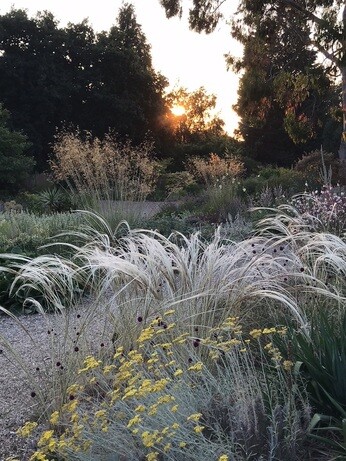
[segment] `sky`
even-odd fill
[[[229,52],[237,56],[241,56],[241,47],[230,35],[230,29],[225,22],[221,23],[213,34],[208,35],[195,33],[189,30],[186,18],[178,18],[166,19],[164,10],[159,4],[159,0],[128,0],[134,5],[138,23],[142,25],[142,29],[151,48],[154,69],[160,72],[169,80],[170,88],[181,86],[186,87],[189,91],[193,91],[203,86],[209,94],[215,94],[217,98],[217,110],[224,121],[226,130],[231,134],[237,126],[238,120],[232,106],[237,101],[238,76],[227,70],[224,55]],[[4,14],[9,11],[11,7],[27,9],[29,16],[34,16],[37,11],[47,10],[52,12],[63,28],[68,22],[77,23],[87,18],[95,31],[108,30],[115,22],[123,0],[92,0],[88,2],[84,0],[0,0],[0,14]],[[235,10],[237,2],[233,1],[227,2],[227,11],[231,12]]]

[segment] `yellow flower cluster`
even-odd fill
[[[160,319],[156,319],[148,327],[143,329],[139,335],[136,349],[129,351],[119,346],[114,353],[112,362],[104,363],[91,355],[86,357],[78,373],[80,382],[86,381],[86,385],[74,384],[67,389],[68,401],[50,415],[50,422],[53,429],[42,432],[38,445],[39,449],[33,456],[32,461],[43,461],[51,455],[63,458],[69,452],[87,451],[93,442],[85,440],[87,432],[100,433],[112,430],[112,421],[123,422],[124,430],[137,436],[147,451],[146,460],[157,460],[160,453],[167,453],[173,449],[186,447],[188,442],[183,439],[186,429],[195,437],[203,432],[204,426],[200,424],[201,413],[195,413],[185,417],[183,411],[175,401],[173,394],[175,386],[181,387],[185,382],[185,377],[191,385],[196,378],[192,373],[203,372],[206,365],[191,354],[192,341],[189,334],[165,334],[175,328],[175,323],[169,324]],[[239,337],[241,331],[236,318],[229,318],[218,332],[219,336],[214,343],[223,349],[236,346],[241,343]],[[165,426],[159,428],[157,424],[163,414],[169,415]],[[28,433],[34,423],[28,423],[21,430]],[[67,428],[61,435],[58,431],[57,425]],[[89,406],[91,411],[84,412],[85,404]],[[164,315],[173,315],[175,311],[168,311]],[[198,356],[199,350],[192,349]],[[184,361],[179,360],[184,356]]]
[[[198,422],[202,415],[201,413],[194,413],[196,414],[191,414],[191,415],[187,417],[187,421],[191,421]]]
[[[249,333],[252,338],[257,339],[263,335],[268,335],[276,333],[277,334],[284,336],[287,332],[287,328],[285,327],[276,328],[278,327],[272,327],[270,328],[258,329],[254,329]]]
[[[26,437],[30,436],[35,429],[38,425],[38,423],[36,422],[26,422],[22,427],[17,430],[17,434],[21,436],[22,437]]]
[[[102,361],[101,360],[97,360],[92,356],[87,356],[84,361],[84,368],[80,369],[78,373],[80,374],[99,367],[102,363]]]
[[[239,317],[228,317],[217,327],[211,329],[209,333],[209,337],[203,340],[202,344],[210,349],[209,354],[210,359],[214,360],[218,360],[221,353],[226,353],[231,351],[236,347],[243,346],[242,333],[242,327],[239,323]]]
[[[188,368],[188,371],[192,371],[197,372],[202,371],[203,367],[203,363],[201,362],[197,362],[197,363],[193,365]]]

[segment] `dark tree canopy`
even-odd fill
[[[35,163],[33,159],[25,155],[25,153],[29,146],[27,139],[23,134],[10,129],[10,115],[0,102],[0,193],[18,192],[23,182],[29,175],[33,168]]]
[[[29,18],[25,11],[12,9],[9,13],[0,16],[0,92],[2,100],[13,116],[13,126],[26,134],[33,145],[31,150],[41,168],[45,167],[56,129],[72,126],[91,131],[100,138],[111,129],[121,136],[128,136],[135,142],[141,142],[149,129],[153,134],[160,129],[159,121],[166,109],[163,93],[167,80],[156,72],[152,65],[150,47],[137,21],[133,6],[126,3],[121,9],[115,25],[107,32],[96,34],[86,20],[78,24],[71,24],[61,29],[50,12],[39,13],[35,18]]]
[[[316,52],[308,47],[309,37],[309,30],[306,24],[301,24],[300,40],[297,40],[295,31],[279,24],[273,20],[269,19],[260,22],[249,30],[244,30],[235,23],[233,27],[233,33],[244,46],[243,58],[236,60],[229,56],[228,62],[237,71],[242,70],[238,93],[238,101],[235,108],[241,120],[239,131],[245,141],[246,148],[260,161],[266,163],[274,163],[280,166],[289,166],[305,151],[309,151],[319,148],[323,141],[323,128],[331,117],[330,111],[337,102],[337,90],[332,84],[321,65],[316,65]],[[327,146],[337,152],[339,145]]]
[[[308,97],[315,91],[316,97],[316,86],[310,77],[308,86],[306,86],[307,73],[303,79],[302,74],[298,77],[293,73],[302,68],[297,60],[301,61],[298,48],[305,54],[314,53],[324,58],[324,72],[329,74],[340,75],[342,82],[342,109],[344,124],[339,152],[340,158],[346,159],[346,59],[345,55],[346,19],[346,5],[345,0],[240,0],[237,12],[233,19],[233,35],[240,40],[245,38],[251,42],[256,36],[267,47],[276,39],[277,49],[288,53],[290,49],[292,59],[288,61],[294,70],[288,70],[294,79],[288,82],[288,88],[293,86],[300,91],[298,98],[301,110],[303,103],[304,90]],[[191,0],[189,12],[190,27],[197,31],[211,32],[215,27],[221,16],[220,6],[230,0]],[[179,0],[172,0],[168,1],[160,0],[161,5],[165,8],[168,17],[181,12],[183,2]],[[296,123],[296,131],[308,126],[306,122],[300,115],[293,117],[292,111],[286,115],[286,128],[292,129]],[[282,100],[278,97],[280,103],[287,103],[287,98]],[[271,71],[270,62],[267,69]],[[255,46],[253,42],[252,46],[255,51]],[[282,72],[281,79],[285,78]],[[306,63],[310,65],[311,59]],[[238,68],[243,68],[241,63]],[[318,77],[315,72],[314,78]],[[259,56],[264,57],[261,52]],[[299,89],[299,78],[301,84]]]

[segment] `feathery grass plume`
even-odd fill
[[[75,133],[61,132],[57,137],[53,148],[54,156],[50,164],[55,180],[66,182],[72,194],[77,194],[79,200],[83,207],[95,210],[109,217],[116,214],[119,222],[124,217],[133,219],[138,218],[138,210],[129,211],[130,207],[129,202],[143,202],[155,186],[158,173],[158,164],[153,157],[153,144],[147,140],[138,146],[132,145],[130,141],[122,142],[117,139],[115,135],[109,134],[102,140],[92,137],[91,133]],[[120,202],[114,205],[114,201]]]
[[[79,234],[80,238],[91,241],[80,246],[68,245],[75,255],[70,259],[48,256],[34,259],[23,266],[14,283],[34,284],[54,304],[61,308],[59,293],[70,293],[74,284],[85,285],[97,295],[103,297],[107,294],[108,306],[116,312],[116,334],[123,336],[133,330],[133,322],[139,316],[145,321],[174,305],[178,312],[177,316],[182,325],[190,324],[192,329],[200,324],[207,330],[231,314],[243,313],[252,309],[259,303],[272,303],[284,306],[296,319],[299,324],[305,324],[304,314],[277,275],[286,273],[282,256],[254,250],[258,246],[262,246],[262,240],[256,237],[236,244],[221,240],[219,230],[215,234],[214,239],[208,243],[201,240],[197,233],[187,237],[180,235],[179,243],[174,243],[174,236],[167,238],[153,231],[139,230],[130,231],[128,235],[117,239],[114,246],[114,234],[104,221],[94,216],[104,228],[104,233],[91,228]],[[299,266],[296,255],[287,249],[285,257],[289,259],[291,268]]]
[[[310,338],[310,309],[331,304],[335,311],[345,305],[345,244],[339,237],[316,233],[292,207],[281,206],[261,222],[257,235],[238,243],[224,241],[217,230],[211,242],[203,241],[198,234],[165,237],[155,231],[126,229],[125,235],[113,230],[104,219],[92,214],[95,224],[76,232],[78,244],[67,244],[71,256],[66,258],[53,255],[24,260],[13,283],[13,292],[22,285],[34,287],[61,312],[64,323],[64,331],[68,331],[75,308],[68,306],[74,299],[70,292],[76,284],[95,296],[85,311],[85,325],[77,339],[80,345],[99,319],[109,346],[108,352],[116,348],[116,357],[102,356],[102,351],[85,346],[77,361],[67,360],[70,377],[50,387],[64,397],[48,408],[53,411],[67,410],[61,426],[73,429],[76,439],[69,447],[53,433],[47,438],[52,447],[61,442],[73,459],[94,459],[86,454],[75,454],[74,443],[90,441],[93,427],[99,427],[92,449],[123,454],[121,446],[134,446],[132,458],[165,456],[169,459],[179,459],[182,448],[190,450],[184,459],[203,459],[205,453],[224,454],[224,450],[219,452],[221,436],[216,435],[208,421],[218,419],[206,405],[226,389],[226,395],[233,395],[236,380],[240,380],[236,401],[243,426],[230,431],[227,447],[229,454],[243,460],[234,447],[240,445],[248,457],[253,456],[251,447],[258,445],[259,427],[271,427],[270,453],[276,453],[279,435],[288,420],[296,427],[296,418],[290,416],[289,403],[295,404],[288,390],[293,382],[276,376],[276,365],[283,364],[271,342],[250,346],[255,376],[249,372],[239,354],[246,354],[249,346],[237,335],[233,318],[238,316],[244,330],[257,340],[272,333],[280,313],[282,325],[290,319],[294,327]],[[185,426],[173,416],[163,427],[167,412],[159,409],[162,404],[180,404],[164,400],[173,396],[189,414],[179,414],[182,419],[201,413],[204,419],[194,420],[187,441]],[[56,350],[62,354],[59,359],[72,356],[77,338],[66,333]],[[66,401],[69,384],[84,385],[80,400]],[[90,404],[99,421],[87,419],[82,423],[82,410]],[[191,384],[196,387],[190,392],[182,377],[191,375],[198,377]],[[178,452],[166,435],[177,431]],[[239,442],[244,426],[256,434]],[[271,354],[273,370],[264,366],[266,353]],[[135,395],[143,384],[154,390],[154,397],[141,388],[140,395]],[[149,408],[145,422],[139,411],[142,405]],[[110,399],[110,407],[100,406],[106,397]],[[290,402],[276,400],[279,395],[285,395]],[[263,397],[256,401],[259,385]],[[251,405],[245,408],[240,405],[242,399]],[[234,351],[229,364],[222,363]],[[267,409],[268,395],[274,399]],[[338,283],[331,286],[329,276]],[[117,413],[126,414],[123,421]],[[268,424],[275,419],[275,428]],[[98,456],[99,451],[94,451],[92,456]],[[88,395],[97,399],[88,401]],[[83,448],[91,449],[88,442]],[[113,436],[109,441],[107,431]]]
[[[232,156],[226,156],[223,158],[212,152],[207,159],[197,157],[193,157],[188,164],[188,168],[195,177],[203,181],[208,186],[216,186],[216,183],[227,179],[230,180],[233,178],[239,177],[244,171],[244,164],[238,159]]]

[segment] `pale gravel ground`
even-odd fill
[[[34,438],[26,439],[17,436],[16,431],[25,421],[38,419],[41,409],[36,398],[31,397],[31,393],[34,387],[32,383],[37,382],[42,389],[52,369],[54,373],[65,373],[65,369],[57,371],[55,361],[59,356],[66,357],[66,350],[73,351],[73,360],[79,354],[80,360],[89,352],[102,351],[111,346],[111,334],[110,323],[102,319],[102,315],[97,315],[97,321],[88,322],[88,334],[83,336],[87,341],[82,343],[78,338],[80,350],[77,354],[73,350],[78,329],[83,331],[83,325],[87,316],[89,302],[77,310],[72,312],[68,338],[64,336],[66,322],[64,316],[51,314],[45,316],[38,314],[19,316],[21,326],[16,320],[6,316],[0,316],[0,461],[4,461],[13,456],[16,460],[27,461],[35,450],[36,442]],[[22,367],[17,365],[18,358],[24,363],[31,377],[29,381]],[[9,345],[18,354],[15,360],[8,349]],[[30,336],[26,333],[24,329],[30,332]],[[56,353],[49,353],[54,349]],[[101,344],[104,349],[99,349]],[[37,366],[40,370],[36,370]]]

